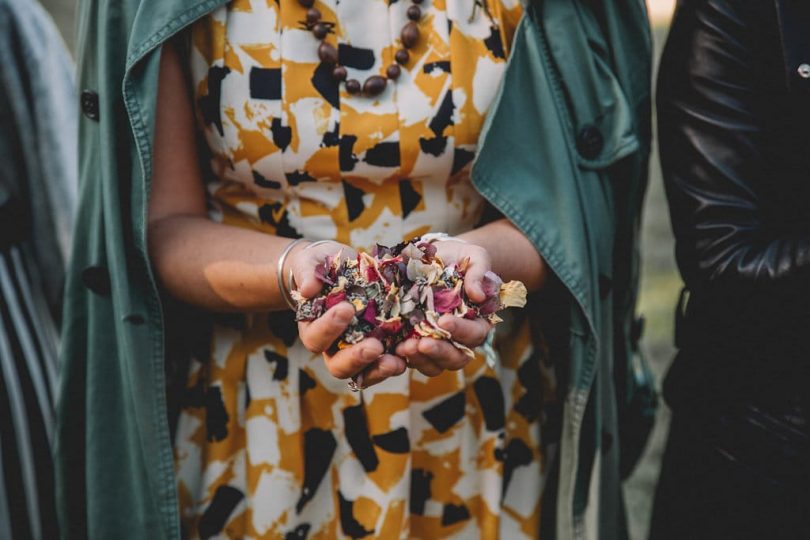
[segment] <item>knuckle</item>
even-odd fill
[[[483,262],[488,263],[490,259],[489,252],[484,248],[475,244],[474,246],[471,246],[471,250],[474,255],[480,261],[478,262]]]

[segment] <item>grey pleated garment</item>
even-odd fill
[[[54,410],[57,375],[56,336],[55,325],[37,284],[39,278],[20,246],[12,246],[0,252],[0,460],[4,482],[0,482],[0,538],[56,538],[52,490],[53,476],[51,445],[53,438]]]
[[[62,282],[76,203],[78,99],[75,92],[73,63],[52,20],[35,0],[0,0],[0,539],[48,539],[59,538],[55,508],[52,448],[57,380],[56,318],[60,312]]]

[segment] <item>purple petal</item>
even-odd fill
[[[428,242],[424,242],[417,245],[424,253],[423,259],[428,261],[433,259],[437,252],[437,246],[433,243]]]
[[[482,280],[482,289],[487,298],[495,297],[499,296],[500,288],[503,282],[498,275],[491,271],[486,271]]]
[[[334,280],[330,279],[328,276],[329,268],[325,262],[317,266],[316,267],[314,272],[317,279],[326,284],[331,285],[335,284]]]
[[[426,317],[423,311],[417,309],[413,311],[409,318],[409,322],[413,327],[424,321]]]
[[[500,307],[501,307],[499,298],[497,295],[487,299],[484,303],[480,305],[479,310],[479,314],[482,316],[486,316],[499,311]]]

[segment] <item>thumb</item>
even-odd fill
[[[480,263],[473,262],[468,269],[464,278],[464,290],[467,296],[472,302],[481,303],[487,299],[483,286],[484,277],[489,268]]]
[[[294,279],[295,281],[293,285],[301,295],[307,298],[312,298],[318,295],[321,291],[322,287],[322,283],[311,272],[299,278],[296,274]]]
[[[318,278],[316,270],[318,266],[323,264],[323,261],[313,257],[307,257],[302,261],[295,260],[292,267],[294,281],[291,285],[285,282],[285,286],[292,285],[300,294],[306,298],[312,298],[318,295],[321,291],[323,287],[323,282]],[[288,275],[285,275],[284,280],[290,279]]]

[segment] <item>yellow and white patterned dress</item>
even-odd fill
[[[355,395],[328,373],[320,356],[308,352],[299,342],[291,312],[247,316],[215,327],[209,360],[193,363],[177,431],[175,448],[181,515],[190,537],[273,538],[508,538],[537,538],[543,477],[540,442],[541,363],[525,324],[514,324],[499,338],[501,359],[493,370],[479,356],[464,369],[430,379],[413,370]],[[318,61],[316,38],[304,28],[305,11],[296,0],[235,0],[197,23],[191,28],[191,70],[199,126],[210,149],[213,179],[209,184],[213,220],[283,236],[332,239],[366,250],[376,243],[393,244],[433,230],[459,234],[476,226],[485,203],[470,183],[469,170],[485,115],[500,83],[513,30],[521,12],[519,0],[424,0],[420,39],[399,79],[376,98],[353,96],[331,79],[329,68]],[[360,82],[392,65],[409,0],[317,0],[324,19],[336,23],[327,39],[339,49],[340,63]]]

